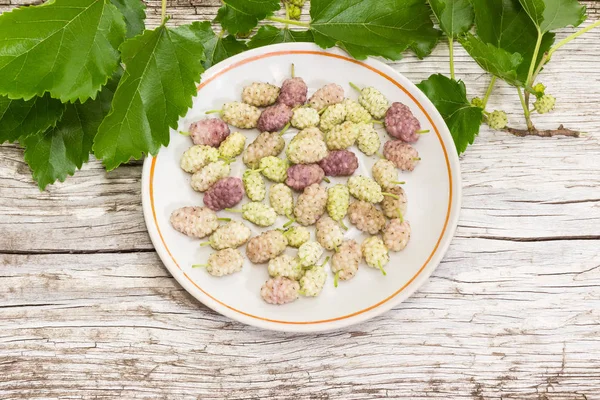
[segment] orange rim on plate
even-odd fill
[[[291,50],[289,51],[277,51],[248,58],[233,64],[215,74],[198,86],[198,91],[218,77],[233,69],[245,64],[264,58],[276,56],[298,54],[309,54],[337,58],[360,65],[382,76],[407,94],[419,107],[433,127],[443,150],[448,172],[449,192],[447,213],[442,231],[431,253],[424,263],[414,276],[399,289],[391,295],[376,304],[350,314],[334,318],[312,321],[287,321],[270,319],[254,315],[237,309],[219,300],[201,288],[180,266],[169,249],[164,239],[158,224],[154,202],[153,180],[158,154],[152,160],[149,179],[149,193],[153,219],[160,238],[168,254],[187,280],[208,297],[223,306],[242,315],[264,321],[283,324],[302,325],[328,323],[353,317],[369,311],[389,301],[408,287],[424,270],[436,252],[447,229],[451,211],[453,190],[452,183],[451,169],[447,151],[438,129],[430,116],[416,98],[399,83],[389,76],[373,67],[362,62],[345,56],[320,51],[302,50]]]

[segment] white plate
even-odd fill
[[[192,190],[189,183],[191,176],[179,168],[180,155],[191,145],[190,139],[172,131],[170,145],[160,150],[156,157],[148,157],[144,162],[142,196],[145,219],[151,239],[160,257],[171,273],[185,289],[203,303],[219,313],[244,323],[267,329],[300,332],[310,332],[337,329],[361,322],[385,312],[405,300],[427,280],[442,258],[450,243],[457,224],[461,200],[461,188],[459,162],[451,136],[442,118],[426,96],[407,79],[382,62],[374,60],[356,61],[339,50],[325,51],[311,43],[273,45],[248,51],[219,63],[205,72],[192,108],[179,123],[179,130],[187,130],[191,122],[206,117],[204,111],[219,108],[223,102],[240,100],[242,87],[256,80],[278,84],[289,77],[291,63],[295,64],[296,74],[304,78],[309,87],[309,95],[324,84],[335,82],[344,88],[348,97],[357,99],[357,93],[349,87],[350,80],[360,86],[375,86],[391,100],[406,103],[420,121],[423,129],[431,129],[414,145],[423,159],[412,173],[399,173],[408,197],[407,219],[412,225],[411,241],[403,252],[391,253],[391,262],[386,266],[387,276],[383,276],[378,270],[362,265],[354,279],[342,282],[334,289],[331,273],[323,291],[318,298],[302,298],[290,304],[278,306],[265,303],[259,295],[261,286],[268,278],[266,265],[253,265],[247,260],[242,272],[222,278],[212,277],[202,269],[192,269],[191,264],[204,263],[211,251],[208,246],[198,247],[199,242],[177,232],[170,226],[169,217],[173,210],[186,205],[202,205],[202,195]],[[360,164],[357,174],[369,175],[376,157],[367,158],[355,148]],[[361,243],[364,236],[346,221],[348,229],[345,238],[355,238]],[[232,165],[232,175],[241,176],[243,165],[239,156],[238,161]],[[242,131],[248,136],[247,145],[257,136],[257,131]],[[221,216],[240,218],[237,214],[222,211]],[[255,234],[265,231],[247,222]],[[297,131],[292,129],[285,136],[287,142]],[[383,143],[388,137],[382,129],[380,133]],[[281,227],[285,220],[281,218],[273,228]],[[344,180],[332,179],[330,186]],[[295,250],[289,247],[288,251],[292,256]]]

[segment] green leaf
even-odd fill
[[[113,5],[120,11],[124,18],[127,29],[126,37],[129,38],[141,34],[145,28],[144,21],[146,17],[145,12],[146,5],[140,0],[110,0]]]
[[[293,42],[312,42],[314,41],[312,33],[308,30],[299,31],[287,29],[289,28],[279,29],[270,25],[266,25],[261,27],[248,43],[248,47],[252,49],[273,44]]]
[[[585,6],[580,5],[578,0],[519,0],[521,4],[529,16],[543,34],[544,33],[569,26],[579,26],[586,18],[586,10]]]
[[[440,36],[441,32],[433,28],[433,24],[430,17],[430,9],[423,0],[312,0],[310,12],[312,20],[310,27],[316,43],[323,48],[329,48],[337,44],[346,50],[349,54],[358,59],[364,59],[369,55],[380,56],[394,60],[400,59],[403,51],[410,47],[420,59],[429,54],[435,46]]]
[[[37,6],[18,8],[0,16],[0,83],[0,94],[6,95],[10,98],[23,98],[27,100],[35,96],[42,96],[46,91],[63,102],[84,101],[95,96],[100,89],[107,81],[118,65],[119,59],[118,47],[124,40],[126,27],[121,14],[108,0],[56,0]]]
[[[108,171],[133,158],[140,159],[144,153],[156,154],[160,147],[169,143],[170,136],[169,127],[176,128],[179,117],[183,115],[192,104],[192,98],[197,91],[195,82],[199,81],[203,68],[201,63],[204,58],[204,49],[202,45],[202,28],[200,23],[195,22],[190,25],[185,25],[174,28],[167,28],[163,25],[126,41],[121,47],[122,58],[126,67],[115,93],[110,112],[99,127],[93,149],[97,158],[102,159]]]
[[[64,111],[65,106],[58,100],[50,98],[47,94],[42,97],[35,97],[27,101],[20,99],[12,100],[0,95],[0,144],[6,141],[13,142],[19,138],[39,134],[54,126],[61,117]]]
[[[257,26],[258,22],[272,15],[276,11],[280,9],[280,5],[279,0],[221,0],[224,4],[218,11],[215,21],[220,22],[221,26],[231,34],[244,33],[248,32]]]
[[[442,30],[448,37],[455,37],[468,31],[474,23],[474,12],[470,0],[429,0],[429,3],[434,13],[440,24]]]
[[[483,109],[471,106],[468,100],[465,86],[463,82],[454,80],[440,74],[431,76],[417,85],[423,91],[436,107],[444,119],[448,126],[459,154],[463,153],[469,145],[473,143],[475,138],[479,132],[483,117]]]
[[[477,35],[484,43],[490,43],[511,53],[519,53],[524,58],[517,71],[518,82],[526,82],[538,35],[536,27],[520,4],[518,0],[471,0],[474,6]],[[543,55],[554,43],[554,33],[546,33],[543,37],[539,53],[536,62],[536,67]]]
[[[67,104],[63,116],[56,126],[45,131],[19,139],[25,149],[24,158],[32,170],[33,177],[41,190],[58,180],[63,182],[67,176],[72,175],[88,161],[94,137],[102,120],[108,112],[113,93],[107,85],[98,95],[95,100],[90,100],[82,104],[78,102],[71,104]]]
[[[521,86],[525,83],[518,80],[517,70],[523,59],[519,53],[510,53],[503,49],[497,47],[490,43],[485,43],[478,38],[468,32],[465,36],[459,39],[461,44],[473,59],[486,71],[516,86]]]
[[[245,43],[237,40],[234,36],[230,35],[223,37],[215,34],[211,26],[210,22],[206,21],[199,24],[200,28],[197,34],[199,37],[204,47],[205,61],[203,62],[204,68],[208,69],[213,65],[223,60],[247,50],[248,49]]]

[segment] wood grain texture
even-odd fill
[[[141,162],[134,162],[108,174],[94,161],[64,183],[39,192],[17,146],[0,145],[0,399],[110,398],[245,399],[445,399],[585,400],[600,399],[600,118],[597,113],[600,102],[600,29],[587,34],[556,54],[541,79],[559,99],[557,111],[535,119],[540,128],[552,128],[561,124],[588,132],[586,138],[521,138],[485,129],[462,158],[464,203],[456,236],[445,258],[428,283],[407,302],[379,318],[345,330],[317,335],[281,334],[257,330],[221,317],[194,300],[172,279],[152,249],[143,221],[140,199]],[[435,72],[447,73],[447,47],[441,43],[432,56],[421,62],[410,56],[392,66],[416,82]],[[220,1],[178,0],[169,3],[174,24],[213,17]],[[456,49],[457,76],[465,80],[471,96],[482,95],[489,79],[463,51]],[[512,126],[523,126],[516,91],[499,84],[489,106],[506,110]],[[159,1],[148,2],[149,25],[155,24]],[[600,18],[600,2],[587,1],[591,20]],[[5,1],[0,0],[0,11],[13,7]],[[558,36],[564,37],[574,30],[565,29]]]

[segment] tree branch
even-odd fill
[[[555,130],[538,130],[534,128],[530,130],[524,129],[517,129],[508,127],[504,130],[514,135],[522,137],[529,136],[549,137],[560,136],[565,136],[578,138],[584,135],[580,132],[565,128],[562,124]]]

